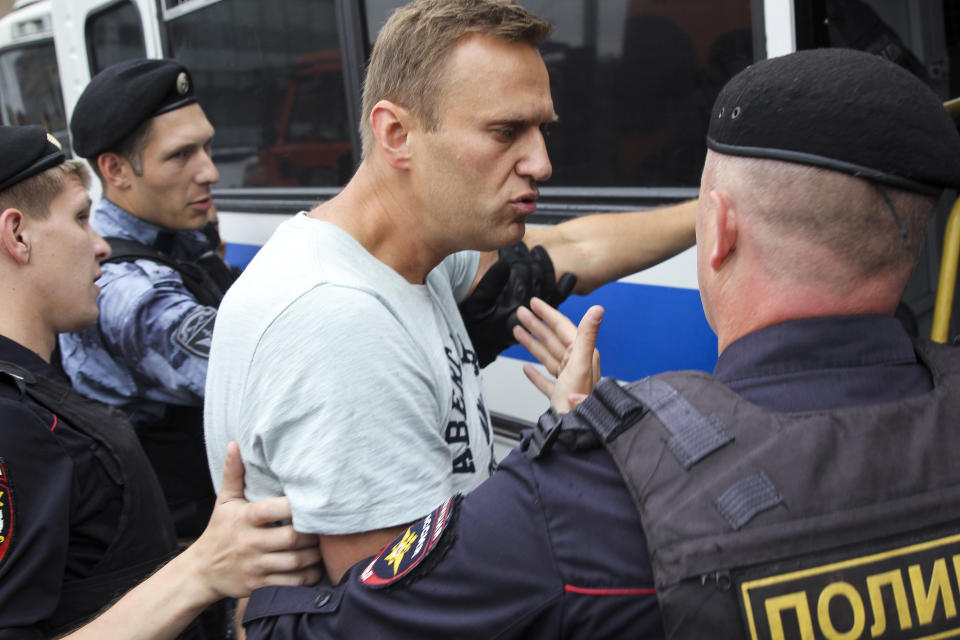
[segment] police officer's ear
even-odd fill
[[[26,264],[29,260],[30,244],[24,233],[24,228],[28,219],[21,211],[15,208],[8,208],[0,212],[0,244],[6,254],[19,264]]]
[[[131,174],[133,173],[132,168],[128,161],[117,153],[111,152],[105,152],[98,155],[96,159],[96,163],[100,173],[105,183],[117,189],[126,189],[130,187]]]
[[[739,230],[738,212],[728,193],[714,189],[707,194],[711,204],[706,214],[710,217],[708,222],[713,228],[713,237],[709,239],[711,246],[706,247],[709,255],[709,261],[711,268],[715,271],[719,271],[729,256],[733,254],[736,247]]]
[[[402,170],[409,168],[411,155],[409,143],[410,124],[413,120],[413,115],[406,109],[388,100],[380,100],[372,109],[370,117],[370,123],[377,146],[391,168]]]

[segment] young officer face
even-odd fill
[[[132,213],[145,220],[172,230],[192,230],[201,228],[207,220],[208,211],[212,205],[211,187],[220,177],[210,155],[210,148],[214,130],[200,106],[194,103],[153,118],[148,142],[142,154],[142,175],[131,177],[130,205]]]
[[[484,36],[467,36],[454,50],[448,63],[443,95],[440,101],[440,129],[432,132],[419,130],[409,140],[413,147],[412,179],[420,199],[433,216],[428,222],[437,226],[436,233],[450,242],[449,250],[470,249],[490,250],[519,241],[524,233],[524,220],[536,209],[537,183],[548,179],[552,172],[541,127],[555,120],[547,70],[538,52],[531,46]]]
[[[110,253],[109,246],[89,224],[91,201],[79,178],[71,174],[66,177],[64,187],[51,202],[48,217],[41,219],[29,219],[28,225],[35,226],[30,261],[38,267],[37,279],[34,285],[41,305],[40,318],[55,333],[72,331],[91,325],[98,317],[97,297],[100,291],[95,282],[101,275],[100,264]]]

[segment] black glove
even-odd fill
[[[529,305],[531,297],[538,297],[555,307],[564,301],[576,285],[577,279],[573,273],[565,273],[557,283],[552,262],[547,252],[539,244],[530,251],[522,241],[499,250],[499,258],[484,275],[471,295],[460,304],[460,311],[481,367],[485,366],[494,360],[499,353],[516,342],[512,334],[513,327],[517,324],[516,311],[520,305]]]

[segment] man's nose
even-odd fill
[[[531,136],[523,157],[517,165],[517,171],[520,175],[531,178],[537,182],[543,182],[549,179],[552,174],[552,166],[549,158],[543,133],[540,129],[536,129]]]
[[[219,173],[209,151],[205,149],[199,155],[201,156],[200,161],[204,163],[196,177],[196,181],[201,184],[212,184],[219,181]]]

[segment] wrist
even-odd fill
[[[181,598],[182,606],[186,608],[196,609],[197,613],[223,597],[215,588],[209,578],[210,572],[205,570],[201,559],[202,555],[195,542],[169,562],[165,568],[170,570],[177,588],[177,597]]]

